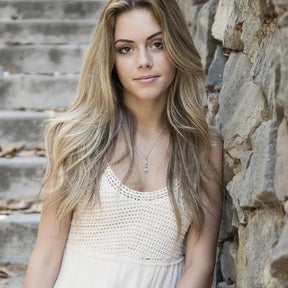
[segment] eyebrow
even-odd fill
[[[115,41],[115,44],[119,42],[134,43],[134,41],[126,39],[119,39]],[[147,41],[163,33],[161,32],[163,31],[158,31],[160,32],[157,32],[148,37],[146,40]]]

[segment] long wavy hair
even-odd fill
[[[158,21],[162,29],[164,47],[171,62],[176,68],[175,78],[169,89],[165,118],[170,131],[170,151],[167,178],[167,184],[169,195],[175,214],[179,233],[181,226],[181,220],[178,200],[173,192],[175,178],[179,179],[181,196],[188,207],[187,211],[196,231],[200,231],[202,227],[204,218],[203,205],[201,201],[201,194],[207,191],[207,177],[205,172],[209,166],[209,157],[210,149],[208,128],[202,103],[204,92],[203,86],[205,76],[202,67],[200,57],[194,45],[183,16],[175,0],[109,0],[104,6],[99,20],[93,32],[82,68],[76,97],[71,107],[63,114],[47,120],[43,123],[45,143],[48,159],[40,191],[44,188],[49,190],[53,203],[57,204],[57,214],[59,221],[63,221],[64,217],[71,213],[81,198],[85,195],[89,195],[89,202],[100,203],[99,194],[99,181],[112,156],[119,132],[123,133],[127,149],[123,157],[130,157],[130,168],[126,176],[132,171],[134,155],[135,121],[121,99],[122,87],[114,67],[115,50],[114,43],[114,34],[117,17],[121,13],[140,8],[149,9]]]

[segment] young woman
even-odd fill
[[[93,288],[211,288],[221,211],[221,183],[222,157],[220,136],[207,126],[201,100],[203,93],[203,74],[200,59],[175,0],[111,0],[106,3],[88,49],[81,75],[77,98],[68,112],[46,122],[46,145],[48,161],[42,187],[44,191],[43,207],[37,241],[29,263],[23,288]]]

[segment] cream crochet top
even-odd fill
[[[176,220],[170,202],[167,188],[162,189],[150,192],[142,192],[131,189],[124,185],[120,185],[121,183],[109,165],[104,172],[101,179],[99,192],[101,201],[101,206],[87,207],[85,198],[78,204],[74,213],[67,242],[66,247],[75,251],[86,257],[92,257],[111,259],[119,261],[158,265],[170,265],[183,262],[185,236],[190,225],[190,221],[185,210],[185,206],[180,200],[182,223],[181,235],[177,239],[177,229]],[[179,194],[179,185],[175,181],[175,193]]]

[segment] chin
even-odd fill
[[[162,99],[163,97],[159,95],[148,95],[143,96],[139,96],[138,99],[141,100],[146,101],[144,100],[150,101],[154,100],[155,101]]]

